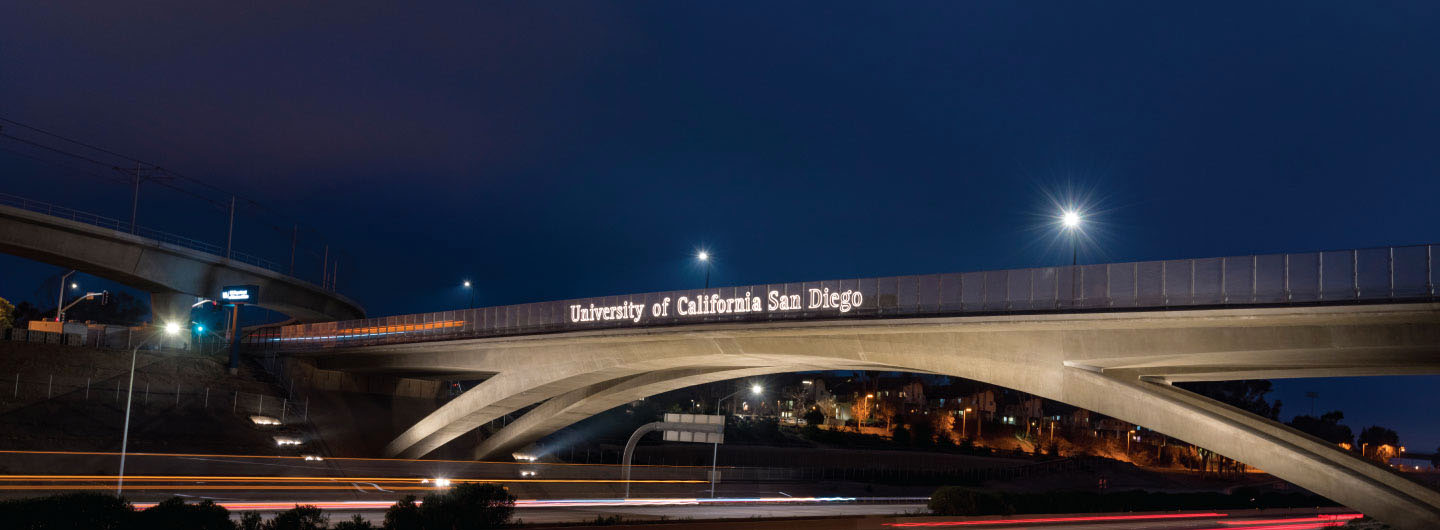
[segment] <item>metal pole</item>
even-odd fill
[[[133,401],[134,378],[136,362],[140,345],[137,345],[132,351],[132,357],[129,375],[129,385],[122,438],[122,445],[119,469],[117,480],[117,497],[123,497],[123,480],[128,442],[128,429]]]
[[[717,473],[718,451],[718,443],[714,443],[712,451],[712,467],[710,475],[710,490],[711,498],[715,498],[715,494]]]
[[[236,198],[233,194],[230,204],[229,221],[227,235],[227,241],[225,257],[229,259],[232,254],[233,232],[235,217]]]
[[[324,247],[324,251],[322,259],[322,289],[328,282],[328,273],[329,269],[328,254],[328,243]]]
[[[290,263],[290,275],[294,277],[296,247],[298,240],[298,224],[292,226],[292,239]]]
[[[204,402],[203,408],[204,406],[204,408],[208,409],[208,399],[209,389],[207,386],[205,389]]]
[[[49,375],[47,385],[47,394],[46,398],[47,400],[51,398],[52,391],[53,387],[53,373]]]
[[[705,289],[709,290],[708,289],[709,282],[710,278],[710,263],[708,259],[704,262],[706,263]]]
[[[60,286],[57,298],[57,311],[55,319],[56,322],[63,322],[64,308],[64,296],[68,278],[76,272],[74,269],[62,276],[60,280]]]
[[[130,232],[134,234],[138,233],[137,228],[138,198],[141,180],[140,173],[140,164],[137,162],[135,171],[133,177],[132,212],[130,222]]]

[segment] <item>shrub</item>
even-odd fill
[[[497,528],[507,525],[513,515],[515,498],[503,487],[497,484],[481,483],[466,483],[454,487],[446,491],[427,495],[422,504],[420,510],[425,530],[435,530]]]
[[[416,496],[408,495],[386,510],[382,527],[386,530],[422,530],[422,519],[419,507],[415,502]]]
[[[258,513],[252,512],[245,512],[241,515],[238,527],[241,530],[262,530],[263,526],[263,522],[262,518]]]
[[[351,520],[338,523],[334,526],[334,530],[372,530],[374,529],[373,525],[359,514],[354,514]]]
[[[136,514],[136,527],[148,530],[231,530],[237,527],[230,519],[228,510],[208,499],[196,504],[187,504],[183,498],[173,497]]]
[[[264,525],[264,530],[325,530],[328,526],[328,517],[324,515],[321,509],[312,505],[296,505],[294,508],[281,512],[273,519]]]
[[[96,493],[76,493],[63,495],[0,502],[0,518],[7,530],[93,530],[116,530],[127,528],[134,515],[133,507],[129,502],[111,495]]]
[[[902,445],[909,445],[911,442],[911,432],[902,425],[896,425],[892,431],[892,440],[895,444]]]
[[[965,488],[948,486],[940,488],[933,493],[927,505],[932,512],[938,515],[985,515],[1002,514],[1006,515],[1015,513],[1014,507],[1002,496],[988,492]]]

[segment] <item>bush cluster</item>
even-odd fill
[[[938,488],[932,495],[928,504],[929,510],[938,515],[993,515],[1059,513],[1085,513],[1182,510],[1196,509],[1289,508],[1324,506],[1334,506],[1333,502],[1317,495],[1302,493],[1261,492],[1250,488],[1238,488],[1229,494],[1214,492],[1186,493],[1168,493],[1139,490],[1110,493],[1071,491],[1036,493],[1009,493],[954,486]]]
[[[139,512],[129,502],[113,496],[96,493],[80,493],[0,502],[0,520],[6,530],[374,530],[461,530],[500,528],[509,525],[514,509],[514,498],[500,485],[466,483],[441,492],[429,494],[418,504],[414,496],[406,496],[386,511],[383,524],[378,527],[359,516],[330,525],[329,517],[317,506],[298,505],[266,521],[258,514],[252,512],[242,513],[237,524],[227,509],[208,500],[190,504],[177,496]]]

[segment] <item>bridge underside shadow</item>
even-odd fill
[[[321,360],[326,368],[387,371],[427,369],[498,374],[440,408],[394,440],[386,449],[391,456],[420,457],[450,440],[500,416],[544,401],[479,447],[482,454],[497,454],[626,401],[699,383],[757,374],[820,369],[872,369],[944,374],[1007,387],[1138,424],[1242,462],[1402,528],[1440,528],[1440,494],[1290,427],[1170,386],[1171,381],[1370,375],[1440,374],[1440,305],[1426,303],[1365,306],[1265,308],[1054,315],[1025,315],[709,325],[639,330],[617,330],[353,349]]]

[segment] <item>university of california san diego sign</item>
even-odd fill
[[[668,296],[647,306],[644,302],[636,303],[626,300],[618,304],[605,305],[587,304],[573,304],[569,306],[569,319],[571,323],[629,321],[636,324],[642,323],[647,317],[674,320],[671,313],[680,319],[724,315],[741,315],[759,313],[780,313],[793,311],[830,312],[844,314],[863,305],[866,297],[858,290],[832,291],[828,288],[810,288],[803,294],[783,294],[777,290],[771,290],[763,296],[746,291],[741,296],[727,297],[717,293],[700,293],[693,296],[681,295],[674,299]]]

